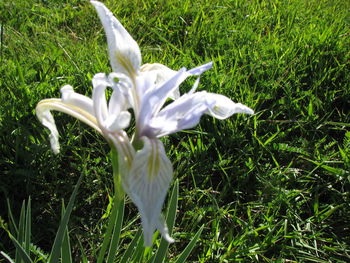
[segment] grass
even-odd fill
[[[255,116],[236,115],[223,122],[203,116],[201,125],[190,131],[181,132],[164,139],[167,152],[174,164],[175,176],[180,179],[180,194],[179,211],[174,230],[174,237],[178,242],[170,247],[170,258],[177,256],[201,225],[206,226],[188,262],[348,262],[350,258],[350,173],[350,2],[345,0],[245,1],[241,0],[203,1],[162,1],[122,1],[104,1],[140,45],[144,62],[159,62],[175,69],[185,66],[189,68],[210,61],[214,61],[214,68],[202,75],[200,89],[223,94],[256,110]],[[93,255],[101,239],[105,221],[102,217],[108,204],[108,194],[112,188],[111,163],[108,158],[109,147],[99,135],[72,118],[58,114],[56,121],[61,135],[62,153],[55,157],[50,150],[46,131],[35,118],[34,107],[40,99],[59,96],[59,88],[68,83],[81,93],[91,95],[91,78],[97,72],[110,72],[104,33],[92,6],[86,1],[5,0],[0,3],[0,73],[0,124],[0,219],[7,223],[6,197],[14,209],[19,210],[22,200],[32,196],[34,238],[44,251],[51,247],[59,219],[61,199],[68,199],[84,163],[88,174],[84,181],[70,225],[76,257],[79,258],[79,241],[83,245],[88,255]],[[125,211],[128,224],[122,233],[126,243],[140,225],[135,206],[128,204]],[[11,251],[12,247],[5,234],[0,232],[0,250]],[[182,87],[184,92],[190,87],[190,81]]]

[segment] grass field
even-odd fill
[[[214,62],[214,68],[202,75],[199,89],[223,94],[254,109],[255,115],[235,115],[226,121],[219,121],[207,116],[202,118],[201,125],[192,130],[171,135],[163,140],[180,183],[180,203],[173,236],[178,242],[170,246],[169,259],[175,258],[201,226],[205,225],[201,237],[187,262],[350,262],[350,1],[346,0],[265,0],[192,0],[133,0],[103,1],[140,45],[144,63],[162,63],[174,69],[191,68],[210,61]],[[8,222],[6,198],[9,199],[16,216],[22,201],[31,196],[33,207],[33,241],[45,252],[51,247],[60,217],[61,199],[68,199],[82,170],[88,172],[80,189],[70,223],[73,249],[78,263],[80,258],[79,241],[89,257],[93,257],[101,242],[105,221],[102,217],[108,205],[108,195],[113,187],[111,163],[108,156],[109,148],[101,136],[80,122],[61,114],[54,114],[61,136],[61,153],[56,157],[49,148],[48,132],[35,117],[34,107],[41,99],[60,96],[59,89],[66,84],[72,85],[77,92],[91,96],[91,79],[97,72],[110,72],[105,35],[95,11],[87,0],[0,0],[0,223]],[[128,203],[126,207],[126,223],[123,232],[123,241],[126,245],[141,225],[135,205]],[[13,247],[4,231],[0,230],[0,249],[11,253]],[[183,92],[189,90],[195,80],[191,79],[181,87]]]

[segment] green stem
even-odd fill
[[[118,154],[117,150],[113,147],[111,147],[111,156],[113,172],[114,191],[114,195],[117,200],[120,201],[124,199],[124,192],[121,181],[121,175],[119,171],[118,158]]]

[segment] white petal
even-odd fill
[[[105,92],[107,87],[113,85],[110,80],[106,75],[102,73],[97,73],[93,78],[93,93],[92,97],[95,114],[99,125],[110,132],[112,132],[123,129],[129,126],[131,115],[130,113],[124,110],[127,106],[126,99],[120,88],[119,90],[117,85],[115,86],[108,106],[107,108],[107,104]]]
[[[126,110],[131,107],[130,98],[129,99],[130,94],[130,90],[132,86],[130,78],[128,78],[125,74],[113,73],[115,72],[108,74],[108,80],[113,90],[111,97],[108,104],[109,113],[112,114],[113,112]]]
[[[123,183],[122,181],[125,190],[137,207],[141,215],[142,224],[144,232],[145,245],[149,247],[152,243],[152,236],[157,227],[165,238],[170,242],[174,241],[170,237],[161,217],[161,212],[164,200],[171,181],[173,172],[172,165],[165,152],[162,142],[157,139],[153,139],[151,140],[146,137],[140,137],[144,144],[144,147],[139,151],[135,155],[129,175],[124,178]]]
[[[124,73],[130,76],[134,76],[139,69],[141,65],[141,53],[138,45],[134,39],[130,35],[122,25],[113,15],[106,7],[103,3],[96,1],[90,1],[95,7],[103,26],[107,37],[108,46],[111,65],[114,72],[119,72]]]
[[[118,167],[120,175],[123,179],[121,180],[125,180],[125,179],[128,175],[130,171],[132,163],[133,160],[135,155],[135,151],[125,131],[121,130],[116,132],[107,134],[107,138],[117,150],[118,152]]]
[[[50,140],[51,146],[53,150],[56,155],[59,151],[58,132],[53,118],[50,112],[52,110],[59,111],[65,113],[74,117],[84,122],[102,134],[102,132],[99,127],[96,118],[88,112],[82,109],[70,104],[63,103],[61,99],[46,99],[39,102],[36,108],[36,114],[40,122],[49,129],[51,133],[50,136]]]
[[[146,94],[142,98],[142,102],[140,110],[140,114],[138,120],[138,127],[141,133],[143,132],[143,128],[147,126],[149,122],[152,117],[157,115],[163,105],[168,97],[168,94],[173,90],[179,87],[179,86],[189,75],[186,73],[185,68],[182,68],[171,78],[161,85],[155,88],[150,88]]]
[[[74,92],[73,88],[69,85],[65,85],[65,86],[61,88],[61,96],[62,100],[64,103],[73,105],[84,110],[92,115],[94,115],[93,103],[92,99],[88,97],[78,93]]]
[[[58,154],[60,149],[59,142],[59,134],[53,117],[49,110],[45,111],[43,111],[37,110],[37,116],[40,122],[51,131],[49,136],[51,147],[54,153],[57,154]]]
[[[221,119],[225,119],[236,113],[254,114],[254,111],[248,107],[240,103],[235,103],[231,100],[225,96],[218,94],[211,93],[207,93],[206,97],[208,104],[212,105],[213,106],[209,107],[207,112],[206,113],[216,118]]]
[[[188,73],[192,75],[199,75],[208,70],[212,68],[213,63],[212,62],[208,62],[210,63],[207,63],[203,65],[197,67],[190,70],[188,70]]]
[[[96,115],[96,118],[99,123],[101,127],[105,127],[105,122],[108,116],[108,110],[106,98],[105,93],[106,88],[110,85],[108,79],[104,73],[99,73],[95,75],[94,76],[92,80],[93,88],[92,97],[95,115]]]
[[[129,126],[131,118],[131,114],[129,112],[125,111],[124,111],[117,114],[113,114],[109,115],[105,122],[106,128],[109,130],[107,131],[113,132],[127,128]]]
[[[201,117],[207,110],[211,105],[207,105],[206,97],[207,93],[204,91],[191,94],[186,94],[182,96],[178,99],[173,102],[160,111],[158,115],[152,119],[149,125],[152,130],[153,128],[153,133],[159,137],[173,133],[182,130],[191,128],[195,126],[199,123]]]
[[[156,63],[152,63],[154,64],[145,64],[141,66],[141,72],[149,72],[151,71],[156,73],[156,85],[160,85],[164,83],[166,81],[174,76],[177,72],[177,71],[171,69],[162,64]],[[177,87],[169,93],[169,98],[174,99],[174,100],[180,97],[180,95],[179,88]]]

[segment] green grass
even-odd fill
[[[204,116],[200,125],[193,130],[175,134],[163,139],[166,149],[174,165],[176,177],[180,179],[179,211],[173,235],[178,242],[170,246],[170,258],[178,255],[202,224],[206,224],[200,239],[188,262],[349,262],[350,258],[350,42],[350,1],[344,0],[245,1],[241,0],[179,1],[165,0],[104,1],[140,45],[144,63],[159,62],[175,69],[185,66],[190,68],[213,60],[214,68],[203,75],[199,88],[223,94],[254,109],[255,116],[236,115],[223,122]],[[6,197],[10,200],[14,211],[18,211],[23,199],[32,198],[33,230],[34,239],[44,251],[51,247],[60,216],[61,198],[68,199],[84,163],[87,171],[70,224],[72,244],[76,257],[80,257],[78,241],[83,245],[88,256],[95,255],[106,220],[101,218],[108,204],[108,194],[112,188],[111,163],[108,156],[109,148],[100,136],[79,122],[61,114],[55,114],[61,136],[62,152],[57,157],[50,151],[47,131],[36,119],[34,109],[40,99],[60,96],[59,88],[68,83],[81,93],[91,95],[91,78],[97,72],[110,72],[104,33],[93,7],[86,1],[5,0],[0,2],[0,89],[0,218],[7,222]],[[125,244],[140,226],[135,207],[130,202],[125,211],[128,224],[122,232]],[[5,234],[0,232],[0,250],[11,251],[12,247]],[[191,80],[182,87],[184,91],[190,88]]]

